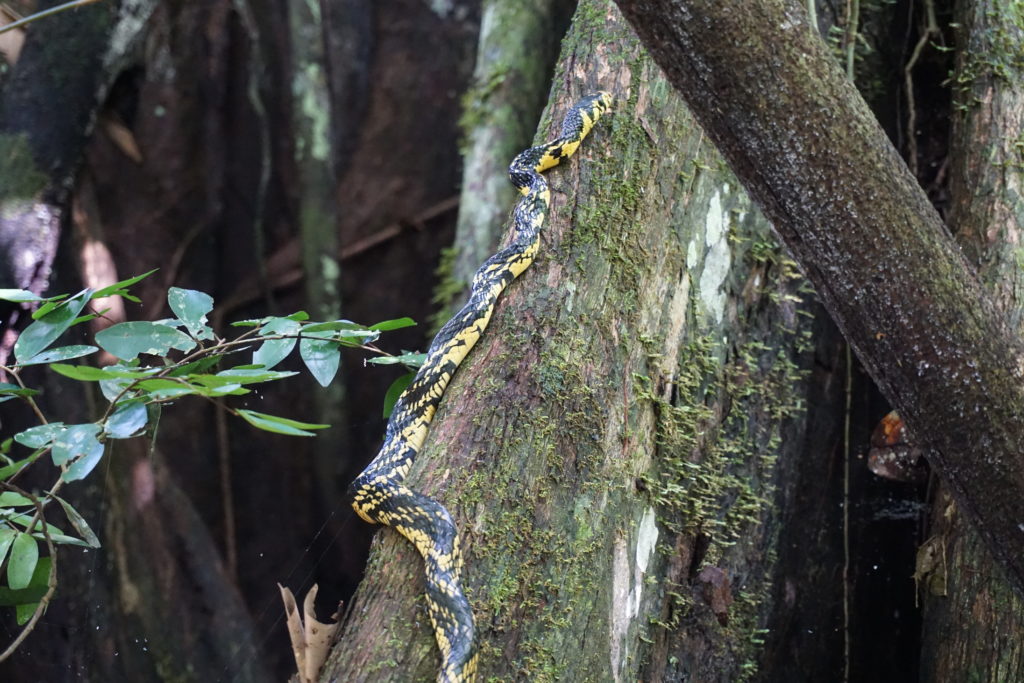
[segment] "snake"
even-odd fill
[[[513,211],[509,243],[483,262],[472,280],[467,303],[439,331],[429,347],[422,365],[393,407],[380,451],[351,485],[352,505],[359,516],[368,522],[390,526],[413,544],[424,560],[427,608],[442,660],[437,680],[441,683],[471,683],[476,677],[478,656],[473,613],[462,583],[462,563],[459,534],[451,515],[441,503],[404,485],[404,480],[425,441],[432,418],[456,370],[487,328],[499,296],[533,261],[539,251],[541,231],[550,207],[550,190],[542,173],[575,153],[598,119],[612,107],[613,95],[602,91],[584,97],[568,110],[557,138],[519,153],[510,164],[509,177],[522,196]]]

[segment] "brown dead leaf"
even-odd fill
[[[314,585],[304,598],[303,614],[300,618],[293,593],[289,589],[278,584],[285,607],[287,624],[299,677],[300,683],[314,683],[318,680],[319,672],[329,653],[331,644],[339,623],[323,623],[316,619],[314,607],[318,586]]]
[[[906,429],[904,422],[896,411],[891,411],[879,422],[871,436],[871,448],[868,454],[868,468],[877,476],[892,480],[916,483],[922,483],[927,479],[928,470],[924,465],[923,450],[915,444]]]
[[[940,536],[932,536],[918,548],[915,560],[915,571],[912,577],[918,589],[922,587],[933,595],[944,596],[948,595],[947,586],[946,550],[944,538]],[[917,604],[917,591],[915,591],[915,607]]]

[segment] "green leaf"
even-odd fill
[[[114,412],[109,416],[104,425],[104,431],[109,438],[122,439],[130,438],[138,434],[146,426],[148,417],[146,406],[143,402],[136,400],[128,400],[118,404]]]
[[[100,316],[94,313],[88,313],[90,314],[81,315],[75,318],[71,325],[76,325],[84,322],[92,320]]]
[[[34,506],[32,500],[23,495],[13,491],[6,491],[0,494],[0,507]],[[0,561],[2,561],[2,557],[0,557]]]
[[[292,351],[297,341],[295,337],[290,338],[266,340],[253,354],[253,363],[263,365],[267,370],[280,363]],[[272,318],[260,329],[259,336],[286,335],[297,335],[300,329],[299,323],[289,318]]]
[[[71,504],[58,496],[53,496],[62,507],[69,521],[75,529],[81,536],[83,541],[90,547],[95,548],[101,548],[101,543],[86,521]]]
[[[0,289],[0,300],[20,303],[27,302],[38,302],[47,301],[47,298],[41,297],[30,291],[21,289]]]
[[[200,377],[213,378],[222,383],[226,381],[243,384],[252,383],[259,383],[277,380],[287,378],[300,373],[293,371],[273,371],[261,368],[233,368],[219,372],[215,375],[195,376],[198,383]]]
[[[48,587],[44,586],[31,586],[25,589],[15,591],[6,587],[0,587],[0,606],[10,607],[15,606],[31,606],[33,612],[40,601],[47,591]],[[40,564],[44,561],[50,558],[40,558]],[[19,626],[24,623],[19,621]]]
[[[92,471],[102,458],[104,451],[103,445],[97,442],[93,449],[85,453],[68,467],[62,475],[61,479],[66,482],[76,481],[85,478]]]
[[[17,605],[15,609],[16,623],[20,626],[27,624],[31,619],[38,607],[38,602],[30,604],[25,604]]]
[[[29,621],[38,607],[39,602],[48,590],[49,579],[52,569],[52,558],[44,557],[38,560],[28,587],[19,591],[11,591],[11,593],[20,597],[22,602],[16,605],[16,617],[18,625],[23,625]]]
[[[412,319],[408,317],[403,317],[396,319],[388,320],[376,323],[368,328],[371,330],[382,331],[390,331],[417,325],[416,322]]]
[[[203,395],[214,397],[229,395],[242,395],[251,393],[249,389],[243,388],[241,384],[234,383],[210,388],[203,392]]]
[[[314,338],[343,340],[348,339],[354,339],[361,343],[369,343],[379,338],[380,332],[347,320],[338,320],[311,324],[302,328],[302,336],[314,335]],[[332,332],[328,335],[318,334],[322,332]]]
[[[232,322],[230,326],[241,327],[255,327],[263,325],[270,321],[277,318],[275,315],[262,318],[254,319],[248,319]],[[309,319],[308,313],[304,311],[300,311],[284,317],[290,320],[299,321],[305,321]]]
[[[60,466],[76,458],[92,453],[98,448],[101,455],[103,447],[98,441],[96,437],[100,430],[100,426],[93,423],[87,423],[68,426],[56,436],[52,443],[51,455],[54,465]]]
[[[126,296],[126,288],[138,282],[156,272],[159,269],[153,269],[143,274],[115,283],[109,286],[96,291],[92,294],[91,299],[103,298],[114,295]]]
[[[40,393],[39,391],[28,388],[23,388],[16,384],[8,383],[0,383],[0,394],[9,397],[21,396],[22,397],[28,397],[36,395]]]
[[[54,544],[63,545],[71,545],[79,547],[91,547],[90,544],[83,540],[72,536],[51,532],[49,535],[50,539]],[[45,536],[40,532],[33,532],[32,536],[40,540],[45,540]]]
[[[30,456],[20,461],[17,461],[0,468],[0,481],[6,480],[18,472],[26,466],[33,463],[41,456],[44,451],[43,449],[39,449]]]
[[[80,357],[93,353],[99,350],[97,347],[89,345],[72,345],[46,350],[20,363],[20,365],[24,366],[62,361]]]
[[[18,525],[27,529],[31,524],[35,530],[33,533],[39,538],[44,537],[41,527],[42,523],[37,521],[33,524],[35,514],[19,513],[13,510],[9,509],[0,508],[0,518],[6,519],[10,523]],[[56,535],[63,535],[62,530],[53,524],[46,523],[46,528],[52,539]]]
[[[9,527],[3,526],[5,527],[0,527],[0,565],[2,565],[13,542],[16,537],[20,532]]]
[[[213,339],[213,332],[207,324],[207,314],[213,310],[214,301],[211,296],[203,292],[175,287],[171,287],[168,291],[168,302],[171,309],[175,314],[185,325],[195,339]]]
[[[69,465],[60,477],[65,482],[75,481],[83,478],[88,475],[101,459],[104,452],[104,446],[96,437],[100,430],[99,425],[89,423],[70,426],[55,439],[51,451],[51,458],[56,466]]]
[[[114,401],[120,399],[126,389],[141,378],[148,377],[162,372],[164,368],[151,368],[141,367],[137,358],[128,362],[120,362],[116,365],[102,368],[104,375],[115,379],[99,379],[99,389],[107,400]]]
[[[213,354],[185,364],[175,368],[166,374],[169,377],[181,377],[192,374],[204,373],[207,370],[217,365],[225,354]]]
[[[34,573],[39,559],[39,549],[37,540],[29,534],[18,532],[11,546],[7,570],[8,586],[16,590],[25,588],[30,585]]]
[[[46,446],[58,436],[65,428],[64,422],[55,422],[26,429],[14,436],[15,441],[29,448],[42,448]]]
[[[411,372],[398,377],[390,386],[385,395],[383,409],[383,415],[384,419],[389,419],[396,403],[398,399],[415,377],[415,373]]]
[[[340,345],[336,342],[303,337],[299,343],[300,356],[315,379],[323,386],[328,386],[337,372],[340,362]]]
[[[74,366],[54,363],[50,367],[57,373],[75,380],[84,381],[107,381],[113,379],[143,379],[159,372],[162,368],[130,368],[120,365],[99,368],[84,365]]]
[[[306,430],[327,428],[331,425],[306,423],[276,416],[243,409],[239,409],[238,414],[253,426],[266,431],[295,436],[315,436],[312,432]]]
[[[172,327],[144,321],[137,321],[117,324],[101,331],[95,335],[96,342],[104,349],[116,357],[125,360],[132,360],[142,353],[163,356],[172,348],[187,352],[197,345],[189,336]]]
[[[311,333],[323,331],[350,330],[364,332],[369,330],[364,326],[349,320],[339,319],[339,320],[311,323],[303,327],[303,333]]]
[[[86,289],[47,312],[32,323],[20,334],[14,346],[14,356],[19,363],[35,356],[43,351],[71,326],[78,315],[87,303],[92,290]]]
[[[145,391],[149,399],[156,400],[165,400],[193,394],[203,394],[202,387],[197,387],[186,381],[180,380],[174,380],[159,378],[154,378],[141,381],[137,385],[139,389]]]
[[[397,356],[382,356],[374,358],[370,358],[365,361],[368,363],[380,365],[402,364],[414,368],[421,367],[426,357],[426,353],[404,353]]]

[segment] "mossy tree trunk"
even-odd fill
[[[777,534],[777,508],[796,492],[776,490],[776,460],[785,449],[802,450],[807,367],[811,362],[809,289],[792,262],[782,256],[761,218],[609,0],[581,2],[555,75],[550,105],[537,139],[551,136],[567,106],[586,92],[604,88],[617,94],[617,104],[567,165],[550,172],[554,200],[538,260],[506,294],[487,333],[454,378],[409,483],[446,503],[460,525],[466,557],[466,581],[479,628],[482,680],[742,680],[753,675],[767,607]],[[411,546],[389,529],[380,533],[363,582],[348,610],[342,634],[322,675],[323,680],[370,681],[431,680],[440,660],[422,602],[422,563]]]
[[[514,201],[515,191],[508,181],[506,169],[511,158],[530,143],[534,132],[533,123],[544,106],[552,68],[574,4],[573,0],[533,0],[513,3],[494,0],[484,3],[473,83],[463,101],[464,163],[450,292],[441,292],[454,298],[451,304],[460,308],[468,284],[480,263],[496,250],[508,213],[507,207]]]
[[[1024,12],[1019,4],[977,0],[958,2],[958,57],[954,88],[955,103],[951,155],[951,227],[970,259],[976,263],[981,281],[990,289],[1013,331],[1020,335],[1024,302],[1021,266],[1021,238],[1024,231],[1024,200],[1021,195],[1021,174],[1024,167],[1019,137],[1024,126],[1024,65],[1019,58],[1024,51]],[[1007,681],[1024,679],[1024,604],[1011,588],[977,532],[971,526],[945,485],[941,487],[934,504],[928,548],[933,551],[921,587],[926,607],[921,664],[923,681]]]
[[[756,4],[702,0],[675,4],[658,0],[619,0],[619,5],[764,211],[821,294],[827,308],[882,391],[922,440],[930,461],[951,486],[962,509],[971,518],[1014,586],[1024,591],[1024,420],[1020,342],[1008,333],[1000,313],[859,96],[828,58],[820,40],[808,24],[804,5],[791,0],[765,0]]]

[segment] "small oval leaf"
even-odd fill
[[[394,381],[388,389],[385,395],[383,409],[383,415],[384,419],[390,418],[397,400],[409,385],[415,376],[415,372],[410,372],[399,377]]]
[[[91,294],[91,290],[86,289],[58,305],[36,320],[22,331],[13,347],[16,360],[20,363],[33,357],[42,352],[73,324],[81,311],[87,303]]]
[[[19,532],[11,545],[10,556],[7,571],[8,585],[15,590],[24,589],[30,585],[39,557],[39,549],[37,540],[27,533]]]
[[[146,426],[148,416],[146,407],[141,401],[133,400],[120,403],[104,424],[104,431],[110,438],[125,439],[135,436]]]
[[[340,363],[340,346],[337,342],[318,339],[311,339],[303,337],[299,342],[300,356],[311,373],[321,386],[328,386],[336,374]]]
[[[168,291],[168,302],[171,309],[175,314],[185,325],[191,334],[198,339],[213,339],[213,334],[207,323],[207,314],[213,309],[214,301],[211,296],[203,292],[175,287],[171,287]]]
[[[86,521],[71,504],[58,496],[54,496],[62,507],[69,521],[85,542],[89,547],[96,548],[101,547],[100,541]]]
[[[64,423],[56,422],[30,428],[22,431],[14,436],[15,441],[29,448],[41,448],[45,446],[55,439],[65,428]]]
[[[239,409],[238,414],[253,426],[266,431],[295,436],[315,436],[312,432],[305,430],[327,428],[331,425],[307,423],[244,409]]]
[[[52,363],[77,358],[93,353],[99,350],[97,347],[89,345],[71,345],[43,351],[20,364],[24,366],[47,363]]]

